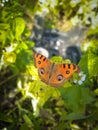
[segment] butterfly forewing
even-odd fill
[[[34,56],[34,63],[37,68],[39,68],[47,66],[51,64],[51,61],[50,63],[49,59],[42,55],[38,53],[34,53],[33,58]]]
[[[72,76],[74,72],[78,72],[79,71],[79,67],[73,64],[58,64],[57,66],[59,67],[57,67],[61,74],[67,79],[68,79]]]

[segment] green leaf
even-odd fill
[[[13,119],[11,118],[12,117],[3,113],[0,113],[0,120],[3,121],[10,123],[14,122],[13,121]]]
[[[18,40],[19,40],[21,35],[23,32],[25,27],[25,23],[23,18],[19,17],[17,17],[17,19],[16,17],[14,21],[13,19],[13,32],[15,36],[15,39]]]
[[[92,102],[94,100],[90,92],[89,88],[86,88],[78,86],[72,86],[74,87],[62,88],[64,87],[60,88],[59,88],[61,95],[65,103],[66,107],[74,112],[84,113],[85,109],[85,105]]]
[[[82,113],[73,113],[75,112],[68,114],[66,117],[67,120],[76,120],[81,119],[85,119],[87,117]]]
[[[5,43],[9,32],[8,31],[10,27],[9,24],[4,23],[0,23],[0,42],[2,42],[4,46]]]
[[[22,124],[22,126],[20,128],[20,130],[26,130],[30,129],[27,124],[28,123],[26,123]]]
[[[86,104],[88,104],[94,101],[94,96],[93,98],[92,91],[91,93],[89,88],[87,88],[81,87],[81,103]]]
[[[29,115],[28,117],[25,113],[23,116],[23,118],[25,122],[29,128],[32,128],[31,130],[33,130],[33,124],[33,123],[29,117]]]
[[[51,61],[57,63],[59,63],[63,61],[62,57],[60,56],[55,56],[51,58]]]
[[[78,112],[76,111],[81,111],[81,109],[83,109],[82,112],[84,109],[83,103],[82,106],[80,102],[81,102],[81,94],[80,87],[76,87],[78,86],[74,87],[69,87],[65,89],[60,89],[61,91],[60,90],[61,94],[61,95],[65,103],[67,108],[71,109],[73,111]]]
[[[15,62],[16,58],[16,54],[13,52],[5,52],[3,53],[4,57],[4,63],[6,64],[10,64]]]
[[[88,56],[88,71],[90,76],[97,76],[98,74],[98,56],[91,53],[89,53]]]
[[[7,33],[6,31],[0,30],[0,42],[2,42],[2,46],[3,44],[2,49],[5,44]],[[1,46],[1,45],[0,44],[0,46]]]
[[[84,71],[87,75],[88,71],[88,55],[87,54],[83,55],[83,56],[80,61],[79,63],[80,69],[80,71]]]
[[[98,34],[98,27],[94,28],[93,30],[91,27],[87,33],[88,36],[93,35],[94,35]],[[98,26],[98,24],[96,25]]]
[[[9,29],[10,27],[8,23],[0,23],[0,30],[5,30],[5,31]]]
[[[63,60],[61,56],[53,56],[51,59],[52,62],[59,63],[71,63],[71,61],[69,59]]]

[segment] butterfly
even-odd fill
[[[47,58],[41,54],[35,52],[33,55],[34,60],[34,64],[35,66],[38,70],[38,74],[41,80],[45,83],[51,86],[56,87],[62,86],[66,81],[67,80],[71,78],[73,74],[74,73],[79,71],[79,67],[77,65],[65,63],[57,64],[53,63]]]

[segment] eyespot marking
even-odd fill
[[[45,71],[44,68],[41,68],[40,71],[41,74],[43,75]]]
[[[60,81],[64,78],[63,77],[62,75],[58,75],[57,78],[58,81]]]
[[[38,61],[38,64],[41,64],[41,61]]]
[[[66,73],[67,74],[69,74],[71,72],[67,70]]]

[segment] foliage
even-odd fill
[[[63,0],[63,1],[56,0],[56,3],[53,4],[52,2],[47,0],[44,4],[40,2],[36,1],[32,4],[32,1],[23,1],[12,0],[8,1],[2,1],[0,4],[0,107],[0,129],[17,130],[28,130],[53,129],[63,130],[80,129],[89,129],[98,130],[98,103],[97,99],[98,95],[98,43],[97,39],[98,29],[96,28],[98,25],[97,16],[98,18],[97,9],[97,0],[93,1],[77,0],[78,1],[71,0],[67,1]],[[43,5],[48,8],[49,12],[48,16],[57,16],[58,13],[61,18],[63,13],[66,14],[66,17],[71,19],[76,18],[83,23],[90,26],[87,35],[87,39],[82,45],[83,55],[79,63],[80,69],[80,74],[74,74],[73,78],[65,83],[64,85],[58,88],[54,88],[45,84],[39,79],[38,75],[37,70],[34,66],[32,55],[33,53],[32,49],[34,45],[34,42],[28,40],[30,33],[29,29],[27,27],[27,20],[26,15],[30,16],[34,14],[38,9],[39,11],[43,10]],[[65,62],[71,62],[69,61],[64,61],[61,57],[57,56],[52,58],[51,57],[51,61],[58,63]],[[51,8],[52,5],[56,8]],[[53,21],[52,24],[56,22]]]

